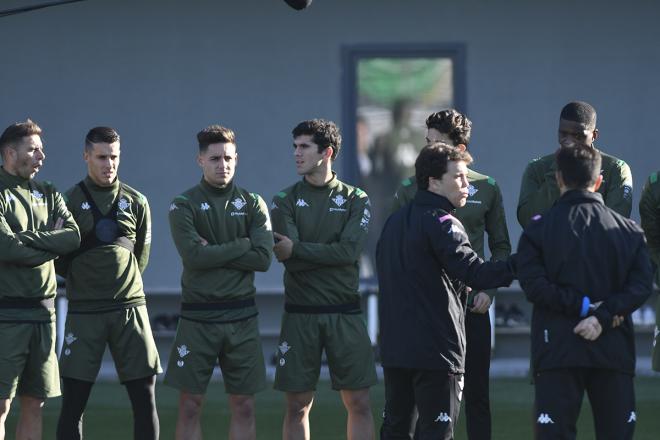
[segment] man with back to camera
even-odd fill
[[[535,159],[526,166],[522,179],[517,212],[518,221],[523,228],[527,226],[533,216],[545,213],[559,197],[560,193],[555,176],[556,170],[556,163],[553,153],[538,159]],[[630,218],[632,207],[632,196],[633,182],[630,168],[624,161],[601,152],[602,160],[602,168],[600,172],[603,178],[603,184],[599,187],[598,191],[603,197],[605,205],[622,215]],[[599,132],[596,127],[597,117],[595,109],[589,103],[578,101],[566,104],[560,114],[558,134],[559,143],[562,148],[580,145],[587,145],[597,148],[592,144],[599,138]]]
[[[491,419],[489,395],[489,374],[491,350],[491,325],[488,311],[496,290],[474,291],[469,294],[465,325],[467,344],[465,359],[465,381],[464,392],[466,423],[468,438],[472,440],[483,440],[491,438]],[[480,258],[484,258],[484,233],[488,233],[488,246],[493,260],[505,261],[511,253],[511,249],[500,188],[494,179],[468,168],[468,198],[465,206],[457,208],[455,215],[463,225],[468,235],[470,243]],[[472,122],[465,116],[452,108],[431,114],[426,120],[426,143],[442,142],[466,151],[470,141]],[[395,194],[392,211],[396,211],[406,204],[412,201],[418,189],[414,175],[401,183]]]
[[[24,122],[12,124],[0,135],[0,152],[3,162],[0,171],[0,335],[4,342],[0,346],[0,440],[5,439],[5,422],[14,396],[18,393],[21,407],[15,438],[19,440],[42,439],[42,408],[46,398],[60,395],[59,375],[55,351],[56,336],[54,299],[57,287],[53,260],[77,248],[80,242],[79,231],[61,196],[50,183],[33,181],[45,158],[41,137],[42,129],[29,119]]]
[[[176,440],[198,440],[202,438],[200,421],[204,396],[215,365],[219,362],[226,391],[229,395],[230,423],[229,440],[256,439],[256,425],[254,394],[266,388],[265,366],[259,333],[255,297],[254,272],[269,270],[273,240],[267,205],[258,194],[249,192],[233,183],[238,157],[234,131],[218,125],[212,125],[197,133],[199,148],[197,160],[203,175],[200,183],[175,198],[170,206],[169,218],[172,237],[183,263],[181,316],[169,360],[165,383],[180,390],[179,410],[176,431]]]
[[[120,136],[112,127],[94,127],[85,136],[83,156],[87,166],[87,176],[65,193],[67,205],[81,231],[81,247],[55,264],[59,274],[66,278],[66,294],[69,302],[63,347],[60,356],[63,401],[57,428],[57,439],[66,440],[83,438],[83,415],[87,402],[101,366],[106,346],[110,349],[120,382],[125,386],[131,402],[134,422],[134,438],[144,440],[159,438],[159,424],[155,399],[155,376],[162,371],[148,315],[142,277],[148,263],[151,243],[151,222],[149,205],[146,196],[117,179],[120,160]]]
[[[361,190],[341,182],[332,170],[332,164],[341,149],[341,136],[334,122],[318,119],[302,121],[292,130],[296,172],[303,177],[299,182],[278,193],[273,199],[272,214],[276,242],[274,252],[278,260],[284,264],[285,310],[282,321],[274,388],[286,392],[287,405],[282,437],[287,440],[310,439],[309,416],[320,371],[322,350],[326,352],[333,389],[338,390],[348,412],[347,435],[348,440],[366,440],[374,438],[374,426],[369,400],[369,389],[377,380],[371,344],[360,305],[358,260],[366,241],[371,213],[368,195]]]
[[[419,439],[452,439],[460,408],[464,368],[465,336],[464,316],[468,285],[477,290],[509,285],[513,279],[512,261],[483,262],[471,247],[464,226],[452,214],[457,207],[465,206],[468,195],[467,165],[473,160],[466,151],[441,143],[434,143],[423,148],[415,163],[418,190],[413,201],[391,215],[385,225],[378,244],[376,257],[380,290],[379,311],[381,357],[385,378],[385,408],[381,439],[408,439],[413,407],[417,406],[419,413],[417,435]]]
[[[656,171],[650,175],[644,187],[639,204],[639,209],[641,221],[641,226],[644,231],[646,238],[650,257],[655,267],[655,281],[656,285],[660,285],[660,271],[657,270],[660,263],[660,183],[658,179],[660,172]],[[652,345],[652,368],[656,371],[660,371],[660,343],[660,301],[656,301],[656,325],[654,331],[654,337]]]
[[[536,214],[520,238],[518,249],[518,273],[521,286],[533,307],[531,338],[532,360],[536,397],[535,427],[538,439],[576,439],[576,424],[584,392],[588,395],[592,408],[597,439],[632,439],[636,420],[633,380],[635,365],[634,329],[630,314],[646,301],[652,290],[652,271],[643,231],[632,221],[605,206],[602,195],[596,191],[602,182],[600,152],[589,145],[559,148],[556,154],[556,178],[561,197],[544,215]]]

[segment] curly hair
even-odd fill
[[[454,109],[447,109],[439,112],[433,113],[426,118],[426,123],[427,129],[435,129],[442,133],[447,134],[456,147],[459,144],[469,145],[471,133],[472,122],[466,116]]]
[[[418,188],[426,190],[429,184],[429,177],[440,179],[447,171],[449,161],[463,161],[468,165],[472,163],[472,157],[468,152],[461,149],[442,142],[436,142],[426,146],[420,152],[415,163],[415,177],[417,182]]]

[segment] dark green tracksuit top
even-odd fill
[[[471,246],[483,260],[485,255],[484,238],[484,232],[488,233],[488,245],[493,261],[505,261],[511,253],[511,247],[503,205],[501,190],[493,178],[468,169],[469,195],[465,206],[456,209],[455,216],[463,225],[467,233]],[[397,210],[412,201],[417,191],[417,185],[414,176],[403,181],[396,192],[391,211]],[[485,291],[492,299],[496,289]],[[473,292],[470,296],[469,302],[471,305],[472,297],[478,292]]]
[[[3,303],[13,300],[46,299],[55,297],[57,286],[53,260],[59,256],[71,252],[79,246],[80,240],[79,231],[61,196],[50,183],[24,179],[10,174],[0,167],[0,299]],[[46,322],[54,320],[54,309],[32,308],[13,309],[2,307],[0,311],[0,321],[37,321]],[[61,217],[64,221],[62,229],[53,230],[54,223]]]
[[[84,183],[96,205],[102,214],[108,213],[113,206],[121,186],[121,195],[117,207],[117,223],[119,227],[119,234],[132,242],[134,246],[133,253],[125,247],[113,243],[92,248],[72,258],[63,259],[62,264],[56,263],[57,272],[67,279],[66,287],[70,310],[79,311],[100,312],[130,306],[146,304],[141,274],[146,268],[149,257],[151,238],[151,221],[148,201],[141,193],[116,179],[110,187],[99,187],[87,176]],[[94,220],[90,204],[80,187],[76,184],[65,193],[67,207],[74,217],[83,238],[90,234],[94,234]]]
[[[518,221],[523,228],[527,226],[533,216],[537,214],[542,214],[549,209],[560,196],[559,188],[556,181],[555,174],[557,168],[554,153],[541,158],[535,159],[527,165],[522,179],[517,212]],[[603,197],[605,205],[629,219],[632,209],[632,198],[633,182],[630,168],[624,161],[601,151],[602,159],[601,173],[603,181],[598,191]]]
[[[238,187],[232,181],[226,188],[217,188],[210,185],[203,178],[200,184],[175,197],[170,206],[169,219],[172,236],[183,264],[182,285],[182,300],[186,303],[213,303],[254,298],[256,290],[254,284],[254,271],[267,271],[271,262],[273,239],[267,206],[260,196]],[[240,319],[256,314],[255,306],[231,310],[182,311],[182,316],[194,319],[219,322]],[[201,238],[208,242],[207,246],[202,245]]]
[[[359,301],[359,259],[366,240],[371,215],[368,195],[364,191],[341,182],[334,174],[332,180],[324,186],[313,186],[304,179],[280,192],[274,197],[271,211],[274,231],[289,237],[294,242],[292,256],[284,262],[284,281],[286,301],[291,304],[310,306],[347,304]]]
[[[658,272],[657,267],[660,263],[660,183],[658,179],[659,172],[653,172],[650,176],[644,186],[639,205],[639,209],[641,220],[641,226],[645,234],[651,259],[656,266],[656,276],[655,281],[660,286],[660,272]]]

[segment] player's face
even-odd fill
[[[43,164],[45,157],[42,142],[40,136],[36,134],[24,137],[20,143],[14,149],[10,147],[7,152],[12,156],[11,165],[7,166],[8,172],[25,179],[32,179],[38,172]]]
[[[426,140],[427,144],[432,144],[438,142],[442,142],[455,147],[454,143],[448,135],[448,134],[441,132],[434,128],[427,128]]]
[[[107,143],[101,142],[97,143],[93,143],[91,149],[85,149],[84,158],[88,167],[88,174],[92,181],[96,184],[103,187],[111,186],[116,179],[120,160],[120,143],[117,141],[112,143]]]
[[[234,176],[238,157],[236,150],[236,145],[233,143],[217,143],[210,144],[206,150],[198,155],[198,164],[202,169],[204,178],[206,182],[213,186],[221,188],[226,187],[232,180]]]
[[[301,135],[293,139],[293,144],[294,152],[294,156],[297,173],[304,176],[313,174],[319,170],[320,170],[324,160],[328,160],[328,153],[332,154],[330,148],[328,148],[319,153],[319,149],[317,144],[313,142],[313,135]]]
[[[598,138],[598,130],[594,128],[589,128],[584,124],[578,122],[560,119],[558,133],[558,138],[561,148],[573,147],[582,145],[589,146]]]
[[[469,185],[467,177],[468,169],[465,161],[450,161],[447,166],[447,171],[440,179],[432,178],[429,179],[429,191],[436,193],[445,197],[451,202],[453,206],[457,208],[465,206],[468,195],[468,187]]]

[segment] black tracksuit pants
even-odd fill
[[[465,383],[464,394],[467,435],[469,440],[491,440],[491,417],[489,395],[489,374],[491,355],[491,331],[489,313],[480,314],[468,311],[466,315],[466,342],[467,340],[465,367]]]

